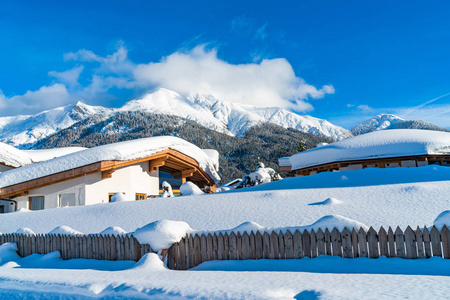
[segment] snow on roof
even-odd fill
[[[214,165],[217,172],[219,169],[219,152],[217,150],[213,149],[202,149],[214,163]]]
[[[32,160],[21,150],[17,149],[14,147],[10,145],[0,142],[0,163],[4,164],[11,167],[20,167],[26,165],[32,164]]]
[[[283,158],[279,158],[278,163],[279,161],[279,165],[280,167],[283,166],[290,167],[291,165],[290,161],[290,157],[281,157]]]
[[[14,147],[5,143],[0,142],[0,163],[16,168],[51,159],[57,157],[62,156],[67,154],[86,149],[82,147],[67,147],[50,149],[36,150],[21,150]]]
[[[112,160],[123,161],[143,158],[164,150],[169,148],[180,152],[192,158],[198,162],[200,168],[204,170],[211,178],[217,182],[221,179],[214,168],[214,162],[198,147],[180,138],[168,136],[162,136],[158,137],[152,137],[122,142],[105,145],[87,149],[69,154],[46,161],[0,173],[0,188],[13,185],[38,178],[103,161]]]
[[[293,170],[296,170],[318,165],[334,162],[382,158],[434,154],[450,154],[450,133],[444,132],[424,130],[399,129],[397,130],[390,130],[378,131],[350,138],[295,154],[289,158]]]
[[[60,148],[47,149],[33,150],[23,150],[21,151],[29,157],[30,157],[33,162],[35,163],[44,161],[72,153],[87,149],[88,148],[82,147],[62,147]]]

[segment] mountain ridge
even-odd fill
[[[251,127],[268,122],[287,128],[294,128],[304,132],[327,137],[337,140],[351,136],[349,131],[341,127],[332,124],[326,120],[295,114],[284,109],[275,107],[263,108],[233,103],[218,99],[210,95],[190,95],[185,97],[173,91],[161,88],[138,99],[132,100],[117,108],[109,108],[98,106],[91,106],[81,102],[45,111],[32,115],[0,118],[0,141],[22,148],[31,148],[36,142],[93,115],[99,114],[107,116],[126,111],[141,111],[176,116],[194,121],[210,129],[233,136],[242,137]]]

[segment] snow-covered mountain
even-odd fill
[[[406,120],[394,115],[390,114],[380,114],[353,127],[350,130],[353,135],[358,135],[367,133],[375,131],[390,129],[419,129],[441,131],[449,131],[449,130],[421,120]]]
[[[160,89],[155,92],[147,95],[140,99],[131,101],[127,103],[118,110],[125,111],[146,111],[154,113],[160,113],[178,116],[192,120],[208,128],[235,136],[242,136],[247,130],[256,125],[265,122],[270,122],[281,126],[285,128],[294,128],[308,133],[330,137],[334,139],[340,139],[352,136],[349,131],[341,127],[334,125],[327,121],[309,116],[302,116],[288,111],[284,109],[273,107],[269,108],[265,108],[233,103],[218,99],[210,95],[191,95],[185,97],[175,92],[165,89]]]
[[[386,129],[392,125],[400,123],[405,122],[405,120],[397,116],[390,114],[380,114],[373,117],[361,123],[356,125],[350,129],[353,135],[357,135]]]
[[[84,119],[89,116],[96,114],[108,114],[112,110],[98,106],[90,106],[78,101],[75,105],[70,105],[49,110],[33,115],[20,115],[13,117],[0,117],[0,141],[6,143],[16,146],[31,144],[60,130],[68,127],[79,121]]]
[[[339,139],[351,136],[349,131],[341,127],[334,125],[327,121],[309,116],[302,116],[280,108],[263,108],[233,103],[218,99],[212,96],[198,95],[192,95],[185,97],[173,91],[162,88],[154,92],[146,95],[139,99],[128,102],[120,108],[107,108],[99,106],[92,106],[79,102],[75,104],[48,110],[35,115],[21,115],[13,117],[0,117],[0,141],[20,147],[28,147],[34,143],[74,124],[90,116],[99,114],[107,116],[124,111],[140,111],[178,116],[194,121],[210,129],[233,136],[241,136],[253,126],[266,122],[270,122],[286,128],[294,128],[309,133]]]

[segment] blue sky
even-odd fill
[[[445,2],[405,1],[127,1],[0,1],[1,14],[0,23],[0,116],[32,113],[81,100],[89,104],[115,107],[161,86],[182,93],[210,93],[225,100],[263,106],[278,106],[331,121],[347,128],[378,113],[393,113],[407,119],[422,119],[450,129],[450,37],[449,3]]]

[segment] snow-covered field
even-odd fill
[[[293,299],[402,299],[446,299],[450,291],[450,261],[438,258],[417,260],[389,259],[346,259],[335,257],[279,261],[229,261],[205,263],[190,271],[172,271],[165,269],[154,255],[150,255],[137,264],[101,262],[91,260],[61,261],[54,256],[46,257],[37,255],[21,259],[16,257],[9,263],[0,262],[0,293],[19,299],[26,297],[56,298],[60,297],[151,298],[157,299],[186,298],[263,299],[275,298]],[[35,212],[16,212],[0,216],[0,232],[14,232],[21,228],[28,228],[37,233],[47,233],[62,224],[84,233],[98,233],[111,226],[119,226],[129,233],[154,221],[163,219],[183,221],[195,230],[227,230],[249,221],[273,228],[309,225],[327,215],[333,215],[334,226],[342,220],[337,215],[371,226],[431,226],[440,213],[450,208],[450,167],[429,166],[418,168],[373,169],[333,173],[323,173],[311,176],[286,179],[242,190],[206,195],[154,199],[145,201],[109,203],[82,207],[59,208]]]

